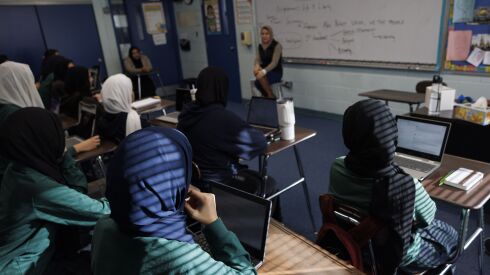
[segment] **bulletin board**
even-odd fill
[[[444,65],[444,70],[448,71],[490,74],[490,0],[451,0],[448,21],[448,37],[446,47],[446,53]]]

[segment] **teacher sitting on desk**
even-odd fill
[[[282,62],[282,46],[273,37],[273,32],[271,26],[263,26],[260,31],[261,39],[261,43],[258,48],[254,64],[254,74],[256,78],[255,85],[264,97],[275,98],[270,84],[281,82],[283,73]]]
[[[145,74],[150,72],[153,70],[152,65],[149,58],[145,55],[141,54],[141,50],[137,47],[132,46],[129,51],[128,57],[124,59],[124,68],[127,73],[131,74],[131,78],[133,85],[133,89],[138,96],[138,74]],[[140,75],[141,91],[141,98],[149,97],[155,95],[155,87],[153,82],[149,75]]]

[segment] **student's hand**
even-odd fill
[[[99,146],[100,144],[100,137],[97,135],[90,138],[75,145],[74,146],[75,149],[77,153],[79,153],[93,150]]]
[[[97,94],[93,94],[92,97],[96,99],[99,103],[102,102],[102,98],[101,93],[95,93]]]
[[[258,65],[254,66],[254,71],[253,69],[254,76],[256,76],[257,78],[258,73],[263,69],[259,66]]]
[[[41,86],[41,83],[39,82],[35,82],[36,89],[39,90]]]
[[[263,78],[265,75],[263,71],[264,70],[260,70],[256,75],[256,78],[259,79]]]
[[[146,73],[152,71],[147,67],[143,67],[142,70],[143,73]]]
[[[189,199],[185,203],[185,209],[189,216],[203,224],[208,225],[212,223],[218,219],[216,209],[216,205],[215,198],[214,194],[206,193],[201,192],[196,190],[189,190]]]

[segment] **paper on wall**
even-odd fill
[[[475,0],[454,0],[453,22],[455,23],[460,22],[469,22],[473,21],[473,17],[475,5]]]
[[[466,61],[476,67],[478,67],[482,62],[484,58],[484,51],[476,47],[471,53],[469,57],[468,57]]]
[[[483,64],[486,65],[490,65],[490,52],[488,51],[487,50],[484,54]]]
[[[154,34],[152,35],[153,41],[155,45],[162,45],[167,44],[166,35],[165,33],[160,33],[162,34]]]
[[[458,31],[450,30],[448,37],[448,44],[447,49],[446,60],[451,61],[465,61],[468,56],[470,49],[472,38],[472,31],[469,30],[465,31]]]

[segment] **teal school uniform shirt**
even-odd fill
[[[61,184],[35,170],[15,162],[10,163],[4,175],[0,190],[0,274],[41,274],[49,263],[54,249],[53,244],[58,225],[94,226],[99,218],[110,213],[109,204],[105,199],[101,201],[95,200],[79,192],[86,192],[87,183],[84,175],[76,166],[73,156],[76,152],[71,147],[65,154],[63,161],[63,176],[66,180],[66,184]]]
[[[121,232],[113,219],[105,217],[98,221],[94,233],[92,251],[92,269],[95,275],[101,274],[105,275],[114,274],[164,274],[168,275],[179,274],[207,274],[211,275],[228,274],[257,274],[250,262],[249,254],[243,248],[235,234],[227,230],[220,219],[205,227],[203,232],[209,244],[212,256],[205,252],[196,244],[155,237],[130,237]]]
[[[364,209],[370,209],[372,192],[374,181],[372,178],[365,178],[355,174],[346,168],[344,162],[344,157],[338,157],[332,165],[330,175],[330,184],[328,193],[341,200],[357,208]],[[415,190],[415,201],[413,217],[417,228],[423,228],[429,225],[434,219],[436,210],[436,206],[434,202],[427,193],[420,182],[414,178]],[[419,233],[412,233],[413,241],[402,261],[401,266],[405,266],[414,261],[419,253],[421,240]]]

